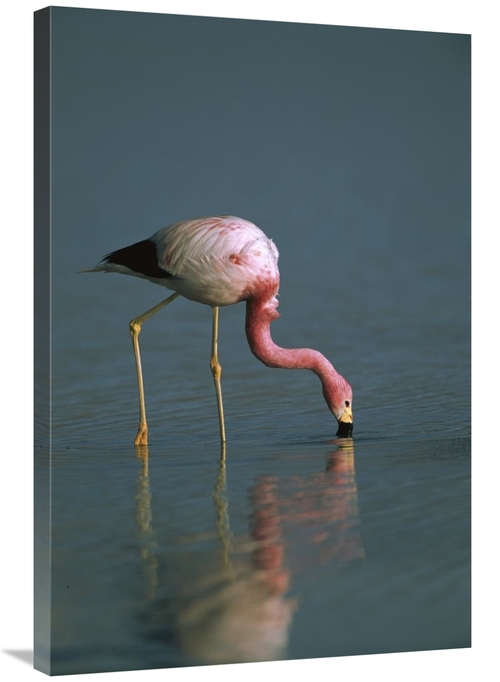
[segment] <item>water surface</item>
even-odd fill
[[[424,332],[414,319],[401,331],[399,318],[364,317],[362,334],[353,316],[317,318],[313,326],[296,330],[294,336],[312,347],[337,349],[354,388],[355,438],[335,439],[335,424],[323,401],[318,380],[311,372],[271,370],[260,365],[247,349],[243,329],[244,305],[222,311],[221,349],[228,438],[227,453],[220,453],[215,397],[208,363],[211,314],[207,308],[182,300],[145,325],[141,336],[150,432],[149,448],[133,447],[138,414],[133,358],[124,309],[112,300],[124,277],[87,275],[77,311],[68,310],[54,365],[52,516],[53,522],[53,673],[67,673],[290,658],[300,658],[469,646],[469,509],[470,441],[468,415],[467,336],[454,324],[455,344],[449,344],[449,327],[429,322]],[[87,300],[105,287],[111,302],[94,306]],[[285,317],[275,323],[277,337],[287,338]],[[332,325],[339,328],[338,341],[331,341]],[[307,310],[306,294],[294,302]],[[82,305],[87,305],[86,323],[82,326]]]

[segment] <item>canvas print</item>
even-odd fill
[[[470,647],[470,35],[52,7],[35,12],[35,668],[52,675],[318,658]]]

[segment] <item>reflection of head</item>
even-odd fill
[[[257,571],[221,586],[213,593],[194,602],[181,614],[178,624],[181,646],[187,655],[205,663],[214,664],[279,660],[284,657],[288,638],[288,630],[295,607],[295,600],[285,599],[270,588],[266,578]]]

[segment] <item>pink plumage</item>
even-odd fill
[[[277,346],[271,338],[270,323],[279,316],[277,295],[279,287],[278,251],[273,242],[253,223],[234,216],[220,216],[196,219],[176,223],[160,230],[147,239],[109,254],[91,271],[115,272],[146,278],[177,293],[130,323],[137,368],[141,409],[142,436],[138,434],[136,444],[147,442],[147,432],[138,341],[138,335],[145,320],[180,295],[191,300],[210,305],[214,311],[214,326],[211,363],[218,398],[221,439],[225,443],[225,432],[220,384],[220,367],[217,356],[218,307],[246,301],[246,335],[252,353],[267,366],[290,369],[308,369],[317,374],[320,379],[326,403],[339,423],[338,435],[352,435],[352,390],[347,382],[320,352],[310,349],[287,349]]]
[[[212,306],[226,306],[245,300],[265,282],[274,289],[274,295],[279,289],[278,251],[273,242],[253,223],[231,216],[193,220],[177,223],[161,230],[150,238],[156,247],[159,266],[169,272],[175,279],[166,286],[177,291],[186,298]]]

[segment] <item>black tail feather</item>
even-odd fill
[[[134,272],[152,278],[172,278],[171,273],[159,267],[158,262],[156,246],[151,240],[147,239],[107,254],[104,258],[103,262],[125,266]]]

